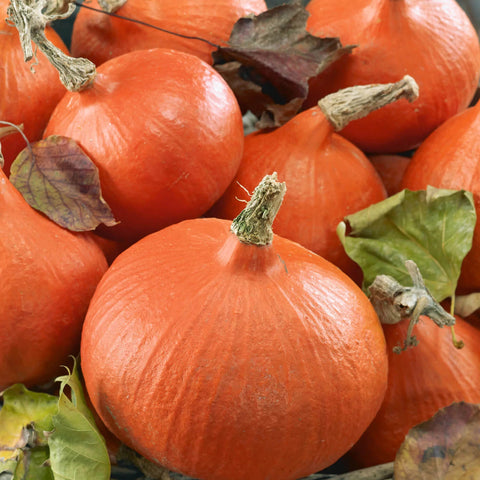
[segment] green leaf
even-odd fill
[[[102,196],[98,171],[97,167],[78,145],[74,140],[60,136],[51,136],[43,140],[32,143],[19,154],[11,166],[10,180],[21,193],[29,205],[40,211],[61,226],[73,231],[86,231],[93,230],[101,223],[112,227],[116,222],[110,209]]]
[[[52,417],[56,412],[57,408],[57,400],[54,396],[44,393],[28,391],[23,384],[15,384],[3,392],[3,405],[0,411],[0,460],[6,460],[17,456],[21,448],[25,447],[27,443],[31,443],[31,439],[34,434],[35,438],[35,445],[46,445],[46,438],[44,432],[48,432],[53,428]]]
[[[110,476],[110,464],[109,457],[105,442],[96,426],[91,413],[86,404],[77,369],[75,364],[73,371],[70,375],[58,378],[61,382],[57,413],[52,418],[54,430],[47,440],[50,450],[50,462],[55,480],[76,480],[80,479],[99,480],[108,480]],[[70,400],[64,391],[67,386],[71,387],[72,395]]]
[[[47,440],[49,431],[53,428],[52,418],[57,410],[57,398],[49,394],[29,391],[21,384],[15,384],[3,392],[3,405],[0,411],[0,472],[10,472],[14,475],[11,480],[21,479],[26,480],[52,480],[53,477],[49,468],[43,465],[48,456]]]
[[[59,396],[29,391],[21,383],[8,388],[3,394],[4,405],[0,410],[0,473],[11,473],[11,480],[110,480],[110,461],[105,442],[97,428],[92,414],[87,405],[77,367],[75,362],[73,372],[57,379],[60,383]],[[67,386],[71,391],[70,399],[65,392]]]
[[[54,480],[53,474],[47,463],[49,454],[48,447],[36,447],[22,451],[15,466],[14,475],[12,480]]]
[[[410,430],[398,452],[394,464],[394,479],[399,480],[408,480],[418,478],[425,480],[456,479],[480,479],[480,406],[476,404],[457,402],[439,410],[433,417]]]
[[[431,294],[439,302],[454,295],[463,259],[471,247],[476,218],[476,213],[472,194],[464,190],[448,190],[429,187],[425,190],[417,191],[404,190],[380,202],[347,217],[338,225],[337,232],[348,255],[362,268],[364,275],[363,287],[365,291],[373,282],[377,275],[389,275],[403,285],[411,285],[411,280],[405,265],[405,260],[413,260],[417,265]]]

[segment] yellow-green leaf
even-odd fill
[[[365,290],[370,286],[378,275],[389,275],[403,285],[411,285],[411,279],[405,267],[405,260],[413,260],[420,270],[426,285],[432,296],[439,302],[454,294],[463,260],[471,247],[476,218],[476,213],[472,194],[464,190],[447,190],[428,187],[427,190],[416,191],[404,190],[382,201],[347,217],[338,225],[337,232],[348,255],[362,268],[364,275],[363,286]]]

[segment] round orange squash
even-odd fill
[[[368,299],[358,286],[335,266],[296,243],[275,235],[268,237],[258,225],[271,218],[271,205],[251,199],[249,213],[256,223],[210,218],[189,219],[147,236],[119,255],[99,284],[87,314],[82,335],[81,363],[89,398],[104,423],[118,438],[142,455],[172,470],[207,480],[265,480],[294,480],[331,465],[353,445],[374,417],[384,396],[387,374],[385,341],[379,320]]]

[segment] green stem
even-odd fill
[[[273,238],[272,224],[283,200],[286,190],[286,185],[277,181],[277,173],[270,175],[266,175],[255,189],[250,200],[244,210],[232,221],[231,230],[242,242],[251,245],[263,246],[270,244]]]

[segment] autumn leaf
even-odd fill
[[[20,153],[11,166],[10,182],[20,191],[27,202],[34,208],[40,211],[61,226],[73,231],[86,231],[93,230],[101,223],[111,227],[117,223],[108,205],[102,197],[98,170],[95,165],[74,140],[60,136],[51,136],[45,139],[31,144]]]
[[[219,47],[213,54],[215,69],[222,74],[235,93],[243,112],[250,111],[260,118],[261,127],[279,126],[287,121],[298,112],[308,94],[308,81],[344,55],[350,53],[355,46],[342,46],[338,38],[321,38],[313,36],[306,31],[306,24],[309,14],[300,3],[282,5],[270,9],[258,15],[241,18],[235,24],[226,47]]]
[[[408,480],[418,478],[425,480],[458,479],[475,479],[480,478],[480,405],[458,401],[440,410],[429,420],[411,429],[407,435],[395,458],[394,469],[394,480]]]

